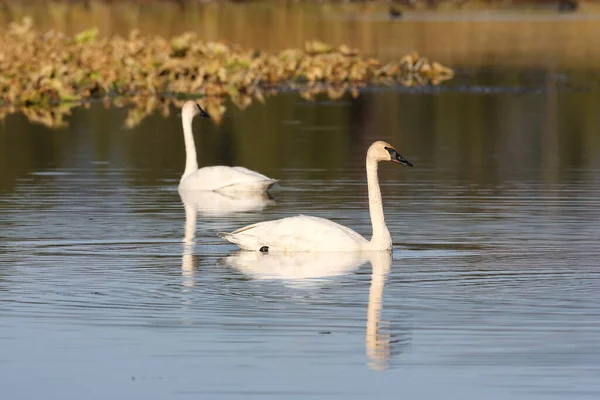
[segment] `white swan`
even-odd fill
[[[326,219],[303,215],[258,223],[241,228],[231,233],[219,233],[218,235],[245,250],[262,251],[304,251],[308,252],[337,251],[386,250],[392,249],[392,240],[385,222],[377,171],[379,161],[390,161],[413,167],[411,163],[403,158],[390,144],[383,141],[376,141],[369,148],[367,152],[366,163],[369,203],[369,207],[373,232],[371,240],[367,240],[351,229]]]
[[[193,101],[187,101],[182,108],[182,120],[185,144],[186,156],[186,161],[185,170],[181,178],[179,186],[179,190],[194,190],[228,192],[263,192],[268,190],[277,181],[261,174],[243,167],[215,166],[205,167],[198,169],[196,151],[192,129],[192,124],[193,118],[197,115],[208,118],[208,114],[197,104]]]

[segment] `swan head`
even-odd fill
[[[198,115],[202,117],[209,117],[209,114],[198,105],[195,101],[190,100],[185,102],[182,108],[182,116],[186,117],[191,119],[192,118]]]
[[[373,160],[378,162],[381,161],[388,161],[408,166],[413,168],[413,164],[411,163],[398,153],[396,149],[390,144],[384,141],[375,141],[369,148],[367,154],[367,159]]]

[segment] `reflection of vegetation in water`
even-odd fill
[[[537,178],[540,173],[544,187],[567,181],[579,171],[594,170],[600,161],[600,116],[596,111],[600,98],[600,91],[578,92],[554,88],[557,82],[549,81],[545,92],[527,94],[444,92],[434,95],[396,92],[368,92],[353,100],[349,95],[336,103],[304,102],[297,94],[285,93],[265,99],[264,105],[255,102],[243,111],[233,106],[219,126],[206,121],[196,121],[194,129],[200,165],[241,165],[284,180],[289,173],[296,179],[346,180],[349,168],[363,174],[364,149],[375,139],[383,138],[401,147],[418,167],[408,175],[394,168],[383,168],[381,172],[390,181],[407,182],[400,193],[410,196],[423,190],[419,184],[424,177],[419,171],[433,169],[441,181],[476,184],[473,189]],[[124,132],[122,124],[128,113],[125,109],[105,108],[100,104],[92,104],[90,109],[74,109],[68,127],[56,129],[29,123],[24,116],[17,114],[7,117],[0,125],[0,190],[13,188],[17,178],[26,172],[70,168],[90,168],[92,161],[108,162],[112,168],[140,171],[129,178],[128,185],[163,186],[165,178],[179,179],[184,166],[184,146],[178,109],[172,108],[170,118],[163,118],[158,112],[145,118],[138,126]],[[340,185],[335,189],[357,191],[356,187]],[[306,196],[318,196],[318,191],[305,191]],[[590,173],[590,185],[597,178]]]
[[[84,31],[72,37],[54,32],[39,34],[31,29],[32,19],[25,19],[20,23],[12,23],[7,32],[0,36],[0,46],[4,51],[0,64],[0,102],[11,108],[37,106],[37,110],[25,112],[35,121],[51,125],[61,125],[64,110],[56,109],[49,111],[39,110],[55,104],[74,103],[96,98],[114,99],[117,104],[132,104],[136,106],[127,121],[127,126],[134,126],[146,115],[176,98],[190,95],[203,97],[204,106],[213,119],[219,122],[224,111],[223,101],[227,96],[240,108],[246,108],[255,98],[264,103],[264,96],[283,87],[300,88],[304,98],[312,99],[315,94],[324,92],[334,99],[340,98],[348,91],[357,96],[359,87],[369,84],[384,85],[401,83],[408,86],[439,83],[452,77],[452,70],[418,55],[405,57],[399,62],[383,63],[377,59],[361,57],[356,50],[344,45],[335,48],[319,41],[306,42],[304,49],[290,49],[277,53],[266,53],[215,42],[202,42],[195,33],[185,33],[169,41],[159,37],[141,37],[138,31],[132,31],[127,38],[120,37],[98,38],[98,29]]]

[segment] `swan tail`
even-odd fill
[[[244,235],[237,235],[234,233],[218,232],[217,236],[226,240],[236,245],[243,250],[259,251],[263,247],[258,242],[256,238],[250,236]]]
[[[220,188],[215,191],[223,193],[248,192],[266,192],[279,180],[269,179],[248,183],[234,184]]]
[[[223,232],[219,232],[218,231],[217,236],[233,243],[233,241],[234,235],[233,235],[230,233]]]

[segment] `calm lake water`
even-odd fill
[[[180,196],[176,188],[184,165],[183,139],[177,109],[168,118],[153,114],[133,130],[122,127],[128,110],[95,106],[75,110],[67,127],[54,130],[30,123],[21,114],[10,115],[0,125],[0,381],[5,398],[28,399],[49,396],[65,399],[145,398],[455,398],[466,399],[600,397],[600,128],[598,80],[585,71],[566,73],[527,69],[500,75],[484,72],[462,73],[444,89],[366,91],[356,100],[306,102],[294,93],[282,94],[242,111],[230,106],[220,127],[198,119],[194,125],[200,165],[241,164],[282,180],[269,197],[228,198],[215,194]],[[215,234],[254,222],[302,213],[327,217],[370,236],[364,166],[365,149],[376,139],[390,140],[415,167],[383,165],[380,170],[386,216],[394,241],[393,258],[378,253],[364,259],[350,255],[282,256],[237,252]]]

